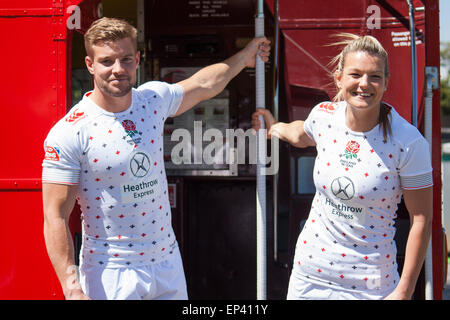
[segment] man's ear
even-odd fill
[[[384,90],[385,92],[387,90],[390,77],[388,77],[390,76],[386,77],[385,81],[385,85]]]
[[[88,54],[85,58],[85,63],[89,72],[89,73],[93,75],[94,73],[93,60]]]
[[[136,71],[139,67],[140,59],[140,52],[141,51],[137,50],[136,57]]]

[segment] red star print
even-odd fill
[[[317,271],[320,273],[323,271],[319,268]]]
[[[98,182],[101,180],[98,178],[96,178],[95,181]]]
[[[367,172],[364,174],[366,178],[367,176],[368,178],[369,174]]]
[[[94,198],[97,200],[98,200],[102,199],[99,197]]]
[[[127,173],[124,172],[120,172],[122,173],[119,175],[123,176]]]
[[[389,158],[392,158],[394,156],[391,154],[389,154]]]
[[[369,151],[372,153],[375,151],[372,149]]]
[[[91,136],[90,135],[89,140],[93,140],[93,137]]]
[[[164,227],[160,227],[162,228],[159,230],[163,231],[164,229]]]
[[[95,158],[93,161],[95,163],[99,162],[97,161],[99,160]]]
[[[303,241],[305,245],[307,242],[306,240]]]
[[[344,253],[341,254],[343,258],[344,257],[347,255]]]
[[[108,130],[108,133],[112,133],[112,130]]]
[[[342,280],[344,277],[344,275],[341,274],[340,277]]]
[[[321,248],[321,251],[324,252],[325,250],[325,248]]]
[[[368,256],[365,256],[364,259],[367,260],[368,260]]]
[[[124,219],[124,215],[122,214],[118,217],[122,219],[123,217]]]
[[[332,141],[335,143],[337,143],[337,140],[335,139]]]
[[[154,166],[158,165],[157,164],[157,162],[154,162]]]
[[[154,112],[155,116],[157,113],[157,111],[155,109]]]
[[[363,234],[362,239],[366,239],[366,236],[364,235]]]
[[[154,142],[153,138],[151,141],[152,145]]]
[[[145,121],[144,118],[141,118],[141,121],[144,122]]]
[[[162,248],[161,251],[164,251],[165,249],[166,248]]]
[[[326,189],[326,187],[327,186],[323,185],[323,189]]]
[[[120,235],[119,234],[117,238],[120,239],[123,237]]]
[[[146,212],[142,212],[142,216],[145,216],[146,214]]]
[[[116,154],[119,155],[120,153],[119,149],[118,151],[117,149]]]
[[[144,237],[147,235],[144,233],[142,233],[141,236]]]
[[[385,176],[385,180],[387,181],[389,179],[388,176]]]

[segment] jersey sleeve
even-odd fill
[[[155,95],[160,97],[162,101],[163,110],[165,111],[165,118],[170,117],[175,115],[179,108],[182,102],[184,95],[183,90],[181,86],[177,84],[171,84],[163,82],[157,81],[151,81],[146,83],[145,83],[138,87],[137,90],[142,93],[146,96],[149,95],[150,97]]]
[[[77,135],[65,134],[59,130],[52,129],[48,135],[44,142],[44,148],[45,156],[42,164],[43,168],[42,175],[42,183],[71,184],[69,185],[78,184],[81,170],[80,160],[80,151],[77,147],[78,143]]]
[[[432,168],[428,142],[421,136],[407,146],[402,149],[402,156],[400,160],[399,171],[401,187],[404,189],[411,190],[429,187],[433,185]]]
[[[327,106],[332,104],[328,102],[323,102],[318,104],[312,109],[307,118],[304,122],[304,130],[307,135],[314,141],[316,142],[317,140],[316,133],[317,135],[315,128],[317,123],[318,109],[320,108],[324,108],[321,106]]]

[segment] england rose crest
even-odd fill
[[[132,137],[136,134],[138,133],[136,129],[136,125],[130,120],[124,120],[123,122],[122,120],[122,125],[129,136]]]
[[[345,151],[345,156],[347,159],[356,158],[357,158],[357,153],[359,152],[360,148],[360,146],[358,142],[354,141],[348,141]]]

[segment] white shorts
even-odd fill
[[[302,278],[293,271],[290,278],[287,296],[287,300],[379,300],[384,298],[388,293],[377,295],[361,291],[354,291],[340,290],[328,287],[302,279]]]
[[[178,248],[169,259],[162,262],[148,265],[130,268],[126,267],[122,268],[108,268],[83,264],[80,269],[80,282],[83,292],[90,298],[94,300],[188,300],[185,276],[181,256]]]

